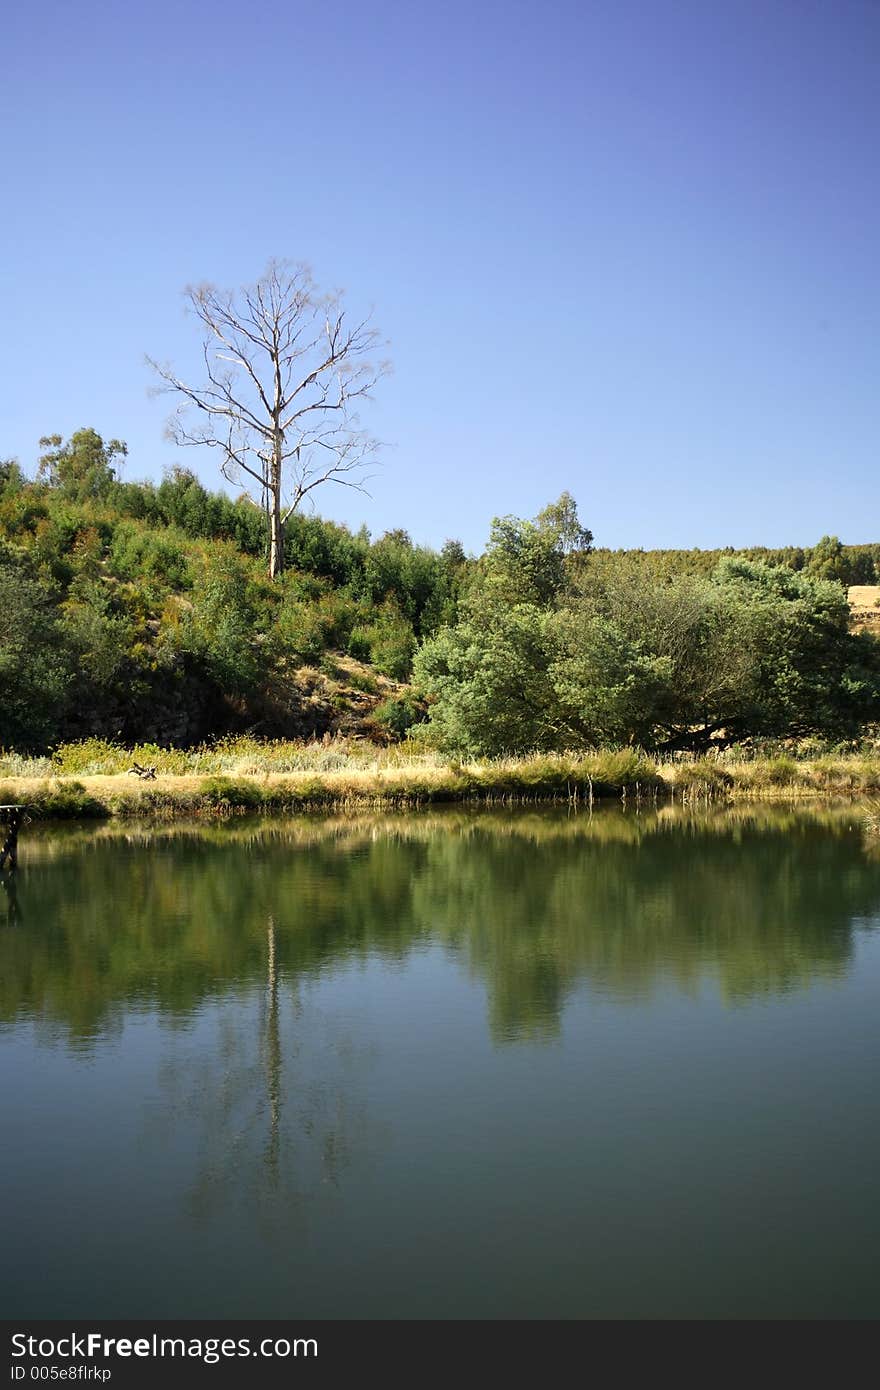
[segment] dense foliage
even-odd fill
[[[187,470],[173,469],[160,484],[121,482],[115,467],[126,451],[119,441],[106,442],[93,430],[80,430],[68,442],[49,436],[33,482],[14,461],[0,466],[0,746],[37,750],[59,740],[96,735],[185,745],[231,729],[256,728],[266,735],[317,731],[296,673],[331,652],[348,653],[396,681],[407,680],[416,643],[455,617],[457,592],[465,566],[461,547],[451,542],[440,554],[415,544],[400,530],[376,540],[313,516],[295,515],[287,527],[286,573],[277,584],[265,578],[265,519],[249,501],[209,492]],[[392,732],[407,720],[402,708],[394,707],[385,721]]]
[[[723,558],[705,573],[696,565],[677,566],[642,554],[590,555],[583,547],[566,558],[563,532],[546,512],[534,523],[509,520],[495,524],[486,555],[461,604],[460,620],[425,643],[416,657],[416,680],[431,698],[431,729],[439,746],[469,754],[499,754],[525,748],[548,750],[631,743],[647,748],[697,748],[750,736],[852,736],[877,716],[880,691],[880,647],[873,636],[850,633],[847,595],[842,583],[822,576],[822,568],[792,568],[763,559]]]
[[[567,493],[533,520],[496,519],[484,557],[469,560],[456,540],[436,553],[394,530],[376,540],[315,516],[295,514],[287,525],[284,575],[274,583],[265,576],[265,518],[251,502],[208,491],[189,470],[172,469],[160,484],[125,482],[118,476],[126,445],[84,428],[67,440],[48,435],[33,479],[14,461],[0,463],[0,747],[33,752],[65,740],[95,737],[186,746],[236,729],[283,737],[323,731],[333,721],[311,702],[303,674],[345,655],[412,689],[378,691],[370,671],[359,677],[378,735],[402,737],[429,704],[427,738],[446,751],[477,754],[621,744],[674,748],[759,735],[849,736],[877,716],[878,647],[872,636],[851,634],[844,584],[876,580],[880,546],[845,547],[830,536],[811,549],[729,553],[595,551]]]

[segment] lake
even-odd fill
[[[2,1094],[0,1307],[7,1318],[413,1318],[866,1318],[880,1315],[880,1104],[880,844],[858,806],[798,812],[757,807],[712,811],[462,812],[155,828],[26,828],[16,883],[0,896],[0,1090]]]

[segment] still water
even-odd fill
[[[880,1312],[880,1103],[880,843],[857,808],[814,814],[739,810],[709,814],[452,814],[137,831],[26,831],[14,899],[0,895],[1,1307],[3,1317],[876,1317]]]

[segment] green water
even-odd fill
[[[13,895],[0,896],[0,1093],[2,1097],[0,1313],[7,1317],[876,1317],[880,1312],[880,1104],[880,847],[857,808],[825,814],[594,815],[474,813],[139,832],[27,831]]]

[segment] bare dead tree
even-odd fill
[[[380,338],[368,319],[348,323],[340,292],[320,293],[306,265],[273,260],[259,281],[235,293],[208,284],[188,287],[183,294],[202,327],[206,383],[196,386],[184,381],[169,367],[146,359],[162,381],[155,389],[183,397],[168,426],[169,435],[180,446],[206,446],[219,450],[221,472],[266,513],[270,578],[283,571],[285,526],[291,516],[317,487],[330,482],[365,491],[365,470],[375,461],[379,443],[358,428],[357,403],[368,396],[388,365],[373,360]]]

